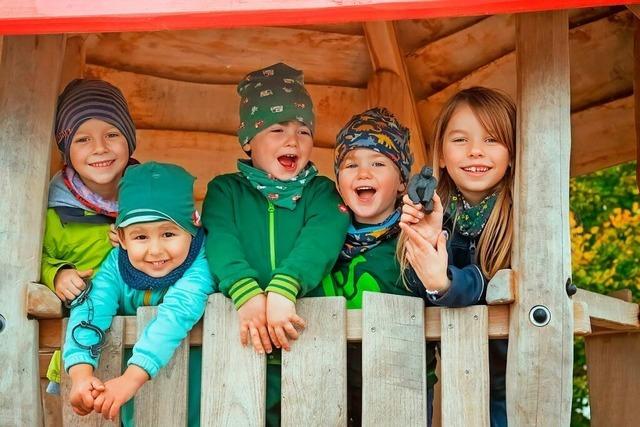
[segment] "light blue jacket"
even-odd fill
[[[135,315],[138,307],[145,306],[158,306],[157,317],[149,323],[133,348],[133,354],[126,366],[133,364],[145,370],[151,378],[155,377],[160,369],[169,362],[175,350],[195,324],[203,315],[208,295],[214,291],[212,278],[203,247],[192,265],[176,283],[167,289],[148,291],[135,290],[126,285],[119,272],[118,261],[119,248],[115,248],[111,251],[93,280],[89,298],[93,306],[94,315],[91,323],[103,330],[108,330],[115,315]],[[65,371],[77,364],[89,364],[96,368],[98,361],[90,356],[89,350],[80,348],[71,336],[73,328],[81,322],[88,320],[89,300],[72,309],[67,328],[63,355]],[[90,345],[96,343],[96,333],[84,328],[77,328],[75,338],[84,345]]]

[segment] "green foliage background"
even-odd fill
[[[640,207],[635,175],[636,163],[632,162],[572,179],[570,185],[571,233],[573,281],[578,287],[606,294],[619,289],[630,289],[634,296],[634,302],[640,300]],[[584,339],[576,339],[574,351],[574,384],[572,420],[571,425],[577,427],[589,426],[588,389],[584,343]]]

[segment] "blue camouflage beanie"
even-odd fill
[[[69,151],[72,140],[79,127],[86,121],[92,119],[97,119],[107,122],[120,130],[128,143],[129,156],[133,155],[136,145],[135,125],[128,109],[128,105],[121,91],[110,83],[101,80],[75,79],[69,83],[58,98],[55,122],[55,137],[58,148],[62,154],[66,164],[70,166]]]

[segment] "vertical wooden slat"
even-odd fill
[[[188,414],[187,408],[188,393],[189,338],[187,336],[176,350],[169,364],[161,369],[156,377],[144,385],[135,397],[135,421],[137,426],[149,426],[162,427],[187,426]],[[158,307],[140,307],[137,312],[137,325],[138,339],[142,334],[146,327],[157,315]],[[170,391],[171,398],[167,399],[167,391]]]
[[[369,51],[374,72],[368,83],[368,95],[369,107],[386,107],[406,126],[410,129],[411,134],[410,145],[415,160],[413,170],[418,172],[423,165],[427,164],[430,155],[423,137],[416,105],[402,50],[399,44],[395,26],[392,21],[364,22],[363,27]]]
[[[635,119],[636,141],[637,146],[636,151],[636,184],[638,189],[640,189],[640,15],[640,5],[634,5],[632,11],[634,11],[635,19],[634,46],[634,76],[633,80],[634,94],[634,115]]]
[[[612,335],[590,336],[585,338],[586,350],[591,422],[591,427],[624,426],[637,426],[640,419],[640,406],[637,401],[638,389],[640,382],[640,333],[624,333]]]
[[[566,293],[565,284],[570,276],[569,205],[570,104],[569,73],[568,17],[566,11],[517,15],[516,27],[518,98],[516,178],[514,189],[514,237],[512,266],[517,278],[516,301],[511,305],[507,375],[507,408],[510,425],[546,426],[553,425],[569,425],[572,395],[573,329],[572,304]],[[536,326],[530,319],[530,313],[538,306],[548,309],[550,320],[545,326]]]
[[[125,323],[123,317],[118,316],[114,317],[110,328],[106,336],[106,345],[102,349],[98,367],[94,372],[94,376],[105,382],[118,376],[121,375],[122,369],[124,346],[124,327]],[[73,412],[69,402],[69,392],[71,388],[71,382],[70,378],[64,369],[64,362],[62,362],[61,371],[61,379],[62,413],[63,425],[66,427],[107,427],[120,426],[120,418],[119,414],[114,421],[108,421],[103,418],[101,414],[92,413],[82,417],[77,415]],[[64,319],[62,326],[62,336],[65,337],[67,324],[68,319]]]
[[[0,293],[0,358],[3,368],[0,381],[0,420],[5,425],[39,426],[43,423],[38,368],[38,323],[34,320],[28,320],[25,312],[27,284],[39,278],[47,170],[49,159],[55,98],[64,46],[62,36],[23,36],[19,37],[4,37],[0,54],[0,187],[3,193],[0,199]]]
[[[363,303],[363,328],[362,347],[363,361],[362,424],[368,426],[376,425],[385,426],[426,426],[426,385],[424,311],[424,304],[421,299],[395,295],[365,292]]]
[[[293,346],[290,352],[282,351],[282,426],[320,425],[346,426],[347,420],[346,405],[347,401],[346,354],[346,301],[341,297],[300,299],[297,304],[297,313],[307,321],[307,327]]]
[[[472,306],[464,308],[443,308],[441,312],[442,396],[442,425],[449,427],[489,426],[489,371],[488,348],[488,310],[486,306]]]
[[[206,426],[263,426],[265,422],[266,372],[266,361],[264,356],[256,354],[251,346],[243,347],[240,342],[238,314],[231,301],[221,294],[214,294],[209,297],[205,314],[203,330],[201,425]]]

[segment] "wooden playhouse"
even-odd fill
[[[489,284],[488,305],[459,309],[423,308],[421,300],[368,293],[362,310],[346,310],[342,298],[300,300],[299,309],[310,326],[283,362],[282,419],[284,425],[346,425],[346,341],[363,342],[363,420],[366,425],[425,425],[424,340],[441,340],[440,394],[436,401],[435,426],[488,426],[488,339],[510,337],[507,384],[509,423],[514,426],[567,426],[571,415],[573,335],[586,335],[592,422],[594,426],[630,426],[640,418],[636,387],[640,382],[640,332],[638,306],[625,295],[606,296],[580,290],[570,298],[569,178],[637,158],[636,120],[640,96],[632,90],[640,75],[640,7],[607,0],[464,1],[316,0],[80,1],[3,0],[0,6],[0,215],[0,426],[113,425],[95,417],[74,418],[66,403],[41,394],[41,380],[52,352],[62,342],[62,309],[55,295],[37,283],[47,181],[61,163],[51,141],[56,94],[73,78],[81,76],[106,79],[123,89],[138,129],[137,159],[176,162],[198,176],[197,197],[202,200],[206,184],[216,174],[231,171],[242,153],[234,135],[238,124],[235,85],[245,73],[282,60],[303,71],[317,110],[318,128],[313,158],[322,173],[332,176],[332,148],[337,130],[353,115],[370,106],[386,106],[411,128],[416,168],[428,162],[430,125],[441,104],[458,89],[478,84],[504,89],[518,101],[517,177],[514,197],[516,221],[512,270],[500,271]],[[202,425],[263,425],[265,359],[238,345],[233,307],[220,295],[211,298],[205,315],[163,374],[146,386],[137,401],[137,425],[184,425],[186,402],[186,357],[189,346],[203,346]],[[120,369],[123,347],[130,346],[154,309],[115,320],[100,370],[105,377]],[[160,393],[172,389],[171,405]],[[312,359],[317,370],[304,369]]]

